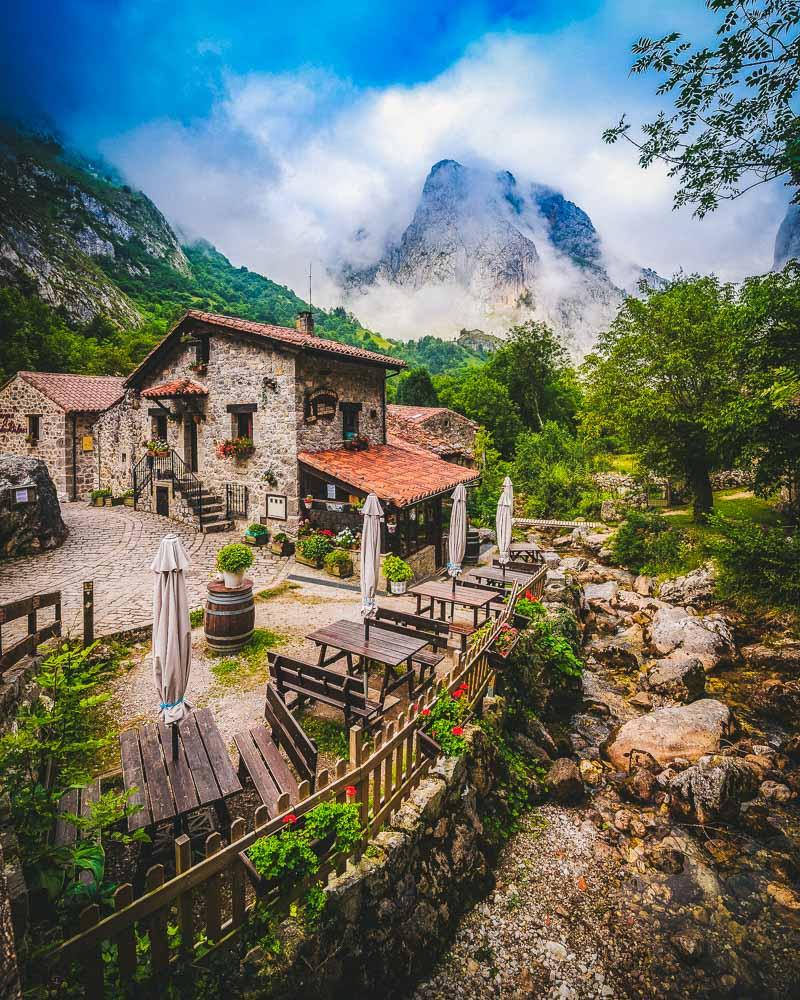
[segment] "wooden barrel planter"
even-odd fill
[[[252,580],[245,579],[238,588],[227,588],[220,580],[209,583],[204,619],[204,630],[207,643],[211,650],[218,653],[231,653],[242,649],[253,635],[255,616]]]
[[[474,528],[468,528],[467,533],[466,545],[464,561],[466,564],[475,565],[478,561],[480,553],[480,538],[478,530]]]

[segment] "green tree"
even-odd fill
[[[509,472],[509,463],[503,460],[493,441],[492,436],[485,428],[481,428],[476,435],[473,450],[477,467],[480,471],[481,477],[476,487],[468,491],[468,503],[470,515],[491,526],[494,524],[498,500],[502,491],[504,478]]]
[[[511,475],[517,493],[525,497],[525,509],[529,516],[571,517],[591,512],[585,506],[591,507],[599,499],[591,481],[592,459],[584,445],[565,427],[553,421],[547,421],[539,433],[524,431],[517,440]]]
[[[396,395],[397,404],[431,407],[439,406],[439,398],[428,370],[423,367],[415,367],[402,375],[398,380]]]
[[[441,404],[462,413],[483,426],[491,433],[494,443],[504,458],[510,458],[513,453],[516,439],[523,427],[519,412],[506,387],[487,375],[484,368],[469,369],[467,374],[459,378],[452,377],[436,380]]]
[[[800,336],[800,267],[793,263],[780,272],[745,280],[740,292],[737,353],[738,359],[737,381],[741,388],[736,400],[726,407],[720,417],[738,450],[741,461],[753,463],[755,468],[755,492],[767,497],[782,489],[795,519],[800,518]]]
[[[653,70],[664,78],[657,88],[657,95],[674,95],[674,112],[660,112],[655,119],[642,126],[642,139],[632,137],[624,115],[616,126],[603,132],[605,141],[612,143],[623,137],[638,149],[640,166],[647,168],[657,159],[669,164],[669,174],[680,181],[674,199],[675,207],[692,203],[699,217],[716,208],[720,199],[734,199],[759,184],[781,177],[794,189],[794,202],[800,198],[800,120],[796,112],[796,98],[800,76],[800,8],[795,0],[706,0],[706,8],[720,16],[716,44],[698,48],[674,31],[656,39],[642,38],[634,44],[632,73],[640,74]]]
[[[545,324],[531,320],[510,330],[506,342],[490,356],[486,364],[486,373],[507,388],[511,399],[516,405],[523,423],[532,430],[540,431],[545,421],[555,420],[573,425],[579,401],[579,389],[568,355],[552,330]]]
[[[595,353],[584,363],[589,406],[599,418],[618,429],[645,467],[666,475],[683,475],[693,494],[695,519],[702,520],[714,505],[709,473],[732,459],[736,447],[719,415],[741,397],[736,378],[737,366],[736,299],[733,287],[710,277],[693,277],[677,279],[661,291],[650,291],[645,299],[627,298],[609,331],[601,336]]]

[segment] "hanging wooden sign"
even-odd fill
[[[338,409],[338,394],[332,389],[324,387],[309,391],[306,397],[305,416],[306,422],[312,423],[318,420],[331,420],[336,416]]]

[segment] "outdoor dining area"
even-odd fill
[[[405,595],[378,600],[383,512],[377,496],[370,494],[364,504],[360,559],[360,616],[323,623],[305,633],[306,645],[314,654],[301,657],[276,651],[269,654],[269,678],[265,684],[263,718],[233,734],[233,758],[209,707],[193,708],[188,698],[192,653],[191,630],[186,592],[189,560],[178,537],[165,536],[152,565],[154,584],[152,666],[159,702],[151,720],[120,734],[122,780],[130,801],[129,832],[171,825],[175,835],[192,830],[188,819],[200,810],[213,811],[216,827],[224,832],[230,828],[229,799],[252,787],[270,819],[316,788],[320,755],[316,744],[300,723],[301,712],[341,713],[345,728],[358,726],[366,738],[401,715],[455,665],[480,627],[506,610],[510,591],[524,592],[541,573],[540,557],[534,543],[512,543],[513,486],[507,478],[496,510],[497,555],[492,564],[464,571],[468,521],[466,487],[460,483],[453,493],[446,568],[440,577],[413,584]]]

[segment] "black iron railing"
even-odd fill
[[[202,507],[203,493],[203,484],[174,450],[161,454],[145,454],[134,466],[132,471],[134,507],[147,487],[154,481],[170,480],[190,505],[196,508]]]
[[[132,473],[132,483],[134,503],[135,508],[144,491],[148,487],[152,481],[153,455],[146,454],[133,466]]]
[[[247,518],[248,502],[248,488],[245,484],[231,483],[226,483],[226,519],[230,520],[235,517]]]

